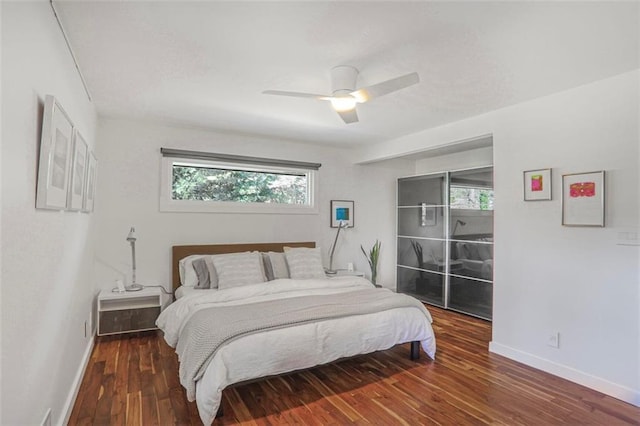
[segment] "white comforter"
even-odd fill
[[[252,334],[233,340],[216,352],[205,373],[196,386],[196,401],[203,424],[212,424],[221,401],[222,390],[229,385],[251,379],[298,370],[333,361],[340,358],[387,349],[397,344],[412,341],[420,341],[423,349],[432,359],[435,355],[435,339],[431,325],[431,317],[415,309],[391,309],[378,313],[309,323]],[[158,318],[157,325],[165,333],[165,339],[170,346],[175,347],[180,337],[180,332],[192,314],[200,309],[218,306],[227,306],[307,295],[333,294],[371,286],[370,281],[357,277],[338,277],[329,279],[307,280],[280,279],[260,284],[186,295],[165,309]]]

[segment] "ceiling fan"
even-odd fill
[[[313,98],[318,100],[329,101],[336,112],[337,112],[346,124],[351,123],[358,122],[358,117],[356,111],[356,104],[367,102],[373,99],[393,92],[418,83],[419,79],[418,73],[414,72],[363,88],[356,89],[356,81],[359,71],[353,66],[342,65],[334,67],[331,71],[332,87],[332,95],[323,95],[307,93],[273,90],[266,90],[261,93],[265,94],[309,98]]]

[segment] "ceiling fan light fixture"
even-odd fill
[[[357,101],[354,97],[348,95],[344,96],[334,97],[330,98],[330,101],[334,110],[339,111],[337,112],[350,111],[355,108]]]
[[[349,94],[356,100],[357,103],[363,103],[368,101],[369,99],[368,95],[367,95],[366,91],[362,90],[357,90]]]
[[[367,102],[373,99],[405,88],[418,83],[420,81],[418,73],[414,72],[401,76],[387,80],[368,86],[356,89],[356,82],[358,74],[358,70],[352,66],[338,66],[331,69],[332,91],[332,95],[326,95],[309,93],[274,90],[267,90],[263,91],[264,94],[308,98],[324,101],[330,101],[332,107],[346,124],[355,123],[359,122],[356,110],[356,104]]]

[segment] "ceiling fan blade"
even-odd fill
[[[309,98],[313,98],[321,100],[329,100],[330,96],[324,95],[315,94],[299,92],[282,91],[276,90],[266,90],[262,92],[264,94],[295,97]]]
[[[337,112],[346,124],[354,123],[359,121],[357,115],[356,110],[355,108],[347,111],[337,111]]]
[[[419,76],[417,72],[411,73],[366,87],[356,90],[349,94],[357,99],[360,103],[369,101],[370,100],[407,87],[419,83]]]

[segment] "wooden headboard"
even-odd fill
[[[315,242],[285,242],[283,243],[252,243],[230,244],[202,245],[181,245],[172,247],[172,285],[174,290],[180,286],[179,265],[180,260],[190,255],[199,254],[214,254],[235,253],[249,251],[255,251],[266,252],[270,251],[277,252],[283,252],[283,247],[302,247],[315,248]]]

